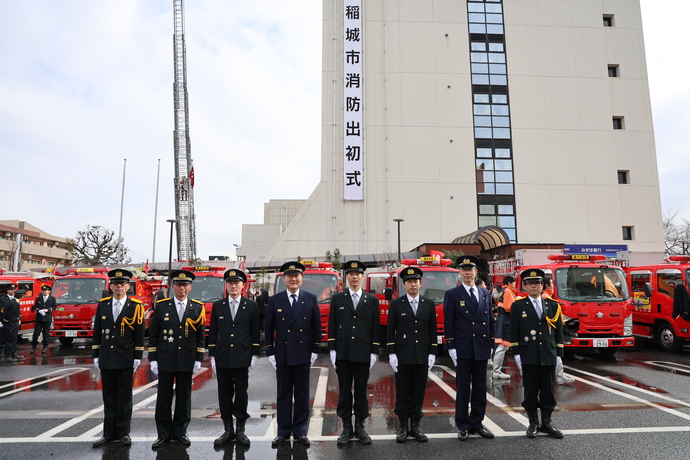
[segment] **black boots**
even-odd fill
[[[539,428],[539,424],[538,415],[536,410],[528,410],[527,413],[529,420],[529,425],[526,434],[527,438],[535,438]]]
[[[249,446],[250,442],[249,438],[245,435],[245,429],[246,419],[237,419],[237,423],[236,440],[238,445],[245,446]]]
[[[411,418],[411,428],[409,434],[413,437],[419,442],[427,442],[428,438],[424,433],[422,433],[419,427],[420,419],[418,418]]]
[[[409,434],[408,425],[408,420],[407,418],[399,417],[399,424],[400,426],[398,431],[396,435],[396,442],[401,443],[405,443],[406,439]]]
[[[547,434],[552,437],[557,438],[563,438],[563,433],[555,428],[551,423],[551,417],[552,411],[546,411],[542,410],[542,424],[539,428],[539,432],[540,431]]]
[[[355,417],[355,435],[359,441],[363,444],[371,444],[372,441],[369,435],[365,432],[364,427],[364,418],[359,417]]]
[[[349,441],[349,440],[354,438],[352,422],[351,418],[342,418],[343,429],[341,434],[337,440],[337,445],[346,445]]]
[[[225,432],[218,438],[214,440],[214,446],[220,446],[228,442],[232,441],[236,439],[236,437],[233,426],[233,420],[231,416],[229,419],[223,419],[223,421]],[[238,432],[239,430],[240,420],[238,420]]]

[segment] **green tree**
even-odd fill
[[[334,269],[339,271],[342,267],[342,263],[340,259],[341,259],[342,255],[339,249],[335,248],[333,251],[327,250],[325,254],[326,261],[332,263]]]
[[[449,259],[453,262],[451,266],[454,268],[458,268],[457,264],[456,263],[457,258],[461,257],[461,256],[465,255],[463,251],[457,250],[441,250],[444,254],[444,258]]]

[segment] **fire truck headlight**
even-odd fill
[[[91,329],[93,330],[95,327],[95,316],[96,315],[92,316],[91,321]]]
[[[624,321],[624,329],[623,327],[624,336],[632,336],[632,330],[633,324],[632,315],[629,315]]]

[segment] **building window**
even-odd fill
[[[619,65],[615,64],[609,64],[608,67],[608,76],[611,77],[619,77]]]
[[[617,130],[621,130],[624,129],[624,117],[613,117],[612,119],[613,125],[613,129]]]
[[[626,241],[632,240],[634,239],[633,228],[632,226],[623,226],[622,228],[623,240],[628,240]]]
[[[619,170],[617,174],[618,174],[618,184],[629,184],[629,171],[623,171]]]
[[[609,14],[605,14],[604,16],[603,14],[603,26],[606,27],[613,27],[614,25],[614,15]]]

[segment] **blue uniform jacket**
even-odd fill
[[[297,304],[293,311],[286,290],[274,295],[268,301],[265,324],[266,356],[275,356],[277,365],[302,365],[310,363],[311,353],[319,353],[322,333],[319,307],[316,296],[300,288]]]
[[[464,286],[460,285],[447,291],[444,298],[444,331],[447,349],[457,349],[457,359],[489,360],[494,344],[494,324],[492,310],[492,300],[490,292],[483,288],[474,287],[478,290],[477,298],[479,307],[475,307]]]

